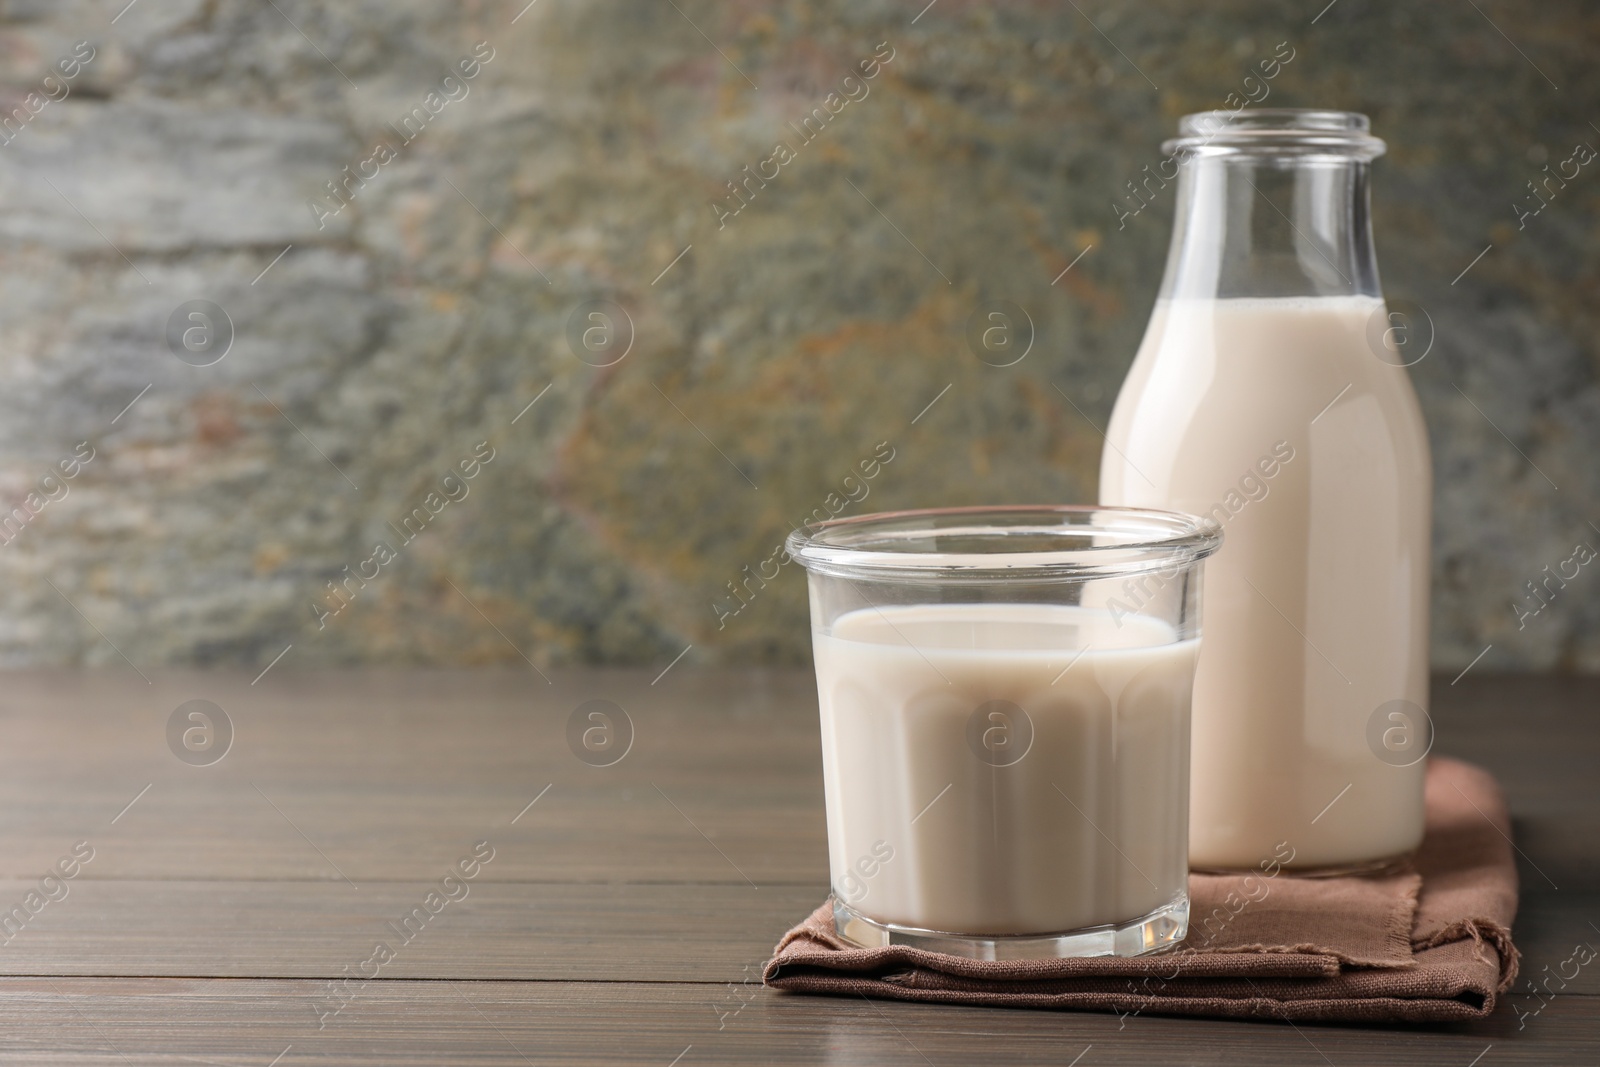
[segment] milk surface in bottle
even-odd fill
[[[1112,416],[1101,468],[1101,503],[1161,507],[1212,517],[1224,528],[1224,544],[1207,566],[1204,635],[1193,700],[1190,861],[1197,868],[1243,869],[1289,853],[1291,869],[1352,869],[1396,859],[1418,846],[1423,830],[1423,758],[1432,739],[1426,714],[1431,469],[1425,427],[1404,365],[1420,357],[1429,339],[1383,305],[1366,212],[1369,162],[1384,150],[1362,116],[1340,112],[1258,111],[1188,116],[1180,127],[1177,219],[1161,294]]]

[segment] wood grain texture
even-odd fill
[[[220,1063],[293,1065],[556,1064],[657,1067],[727,1064],[927,1065],[1014,1064],[1084,1067],[1163,1064],[1216,1065],[1420,1064],[1465,1067],[1490,1048],[1478,1064],[1576,1065],[1594,1063],[1594,999],[1560,996],[1522,1029],[1508,1012],[1475,1025],[1384,1029],[965,1008],[788,995],[749,986],[675,984],[373,981],[338,1014],[321,1019],[313,1008],[326,993],[322,984],[296,980],[203,980],[0,978],[0,1002],[6,1010],[3,1063],[136,1064]]]
[[[130,672],[0,675],[0,913],[18,903],[78,840],[96,850],[61,899],[46,905],[0,947],[0,1063],[268,1063],[289,1047],[280,1063],[648,1063],[871,1063],[1082,1063],[1473,1063],[1561,1063],[1600,1058],[1600,963],[1536,998],[1523,984],[1495,1017],[1468,1027],[1386,1030],[954,1009],[780,996],[754,984],[773,941],[826,893],[826,848],[814,687],[808,672],[700,672],[679,667],[652,686],[653,673],[600,671],[558,674],[551,685],[529,672],[347,672],[317,675],[158,674],[148,687]],[[1593,719],[1600,680],[1472,676],[1435,682],[1437,750],[1488,765],[1505,785],[1513,813],[1524,899],[1515,932],[1532,982],[1564,970],[1578,945],[1599,945],[1600,734]],[[385,939],[476,841],[490,841],[495,857],[368,982],[339,985]],[[200,697],[223,706],[236,728],[232,750],[213,767],[189,767],[167,750],[166,721],[177,704]],[[634,722],[634,748],[613,767],[588,767],[567,747],[566,719],[581,701],[615,700]],[[360,993],[320,1027],[342,988]]]
[[[369,883],[357,894],[341,884],[324,882],[86,881],[75,884],[66,900],[50,905],[0,949],[0,975],[31,975],[337,978],[369,955],[375,942],[411,937],[382,972],[386,978],[420,978],[667,982],[736,982],[757,972],[782,933],[824,899],[826,884],[795,886],[664,885],[525,883],[481,883],[415,930],[396,929],[434,886],[430,883]],[[1600,893],[1533,891],[1526,894],[1515,935],[1531,976],[1568,958],[1580,940],[1600,947],[1600,938],[1586,924],[1600,914]],[[1600,995],[1600,966],[1582,968],[1561,992]],[[33,883],[2,882],[0,900],[16,902]]]
[[[738,981],[756,974],[795,917],[808,914],[826,894],[826,881],[804,886],[663,885],[524,883],[471,883],[465,897],[423,921],[411,918],[434,883],[366,883],[356,893],[340,882],[80,881],[64,900],[49,905],[0,950],[0,975],[60,974],[114,976],[338,978],[367,958],[380,939],[396,947],[396,958],[381,970],[385,978],[417,978],[696,982]],[[0,901],[18,901],[33,883],[0,882]]]

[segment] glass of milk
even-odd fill
[[[980,959],[1143,954],[1180,942],[1187,929],[1190,703],[1199,639],[1201,564],[1222,540],[1214,521],[1165,511],[1109,507],[1040,506],[925,510],[869,515],[808,526],[790,535],[786,549],[807,569],[819,696],[834,920],[841,938],[862,946],[905,944]]]

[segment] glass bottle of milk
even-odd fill
[[[1408,336],[1406,320],[1383,304],[1369,224],[1368,167],[1385,149],[1362,114],[1259,109],[1189,115],[1165,150],[1178,165],[1176,218],[1163,284],[1145,335],[1114,408],[1101,465],[1101,503],[1165,508],[1213,517],[1224,529],[1224,544],[1208,564],[1204,632],[1193,701],[1190,857],[1195,868],[1242,869],[1275,863],[1301,870],[1346,870],[1383,865],[1412,851],[1422,840],[1424,758],[1431,741],[1427,687],[1431,466],[1425,427],[1406,369],[1432,339]]]

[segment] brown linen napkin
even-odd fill
[[[780,990],[978,1005],[1330,1021],[1452,1021],[1486,1016],[1515,979],[1519,955],[1509,936],[1518,898],[1509,817],[1499,786],[1487,772],[1458,760],[1433,758],[1426,778],[1426,833],[1423,845],[1407,870],[1376,877],[1298,878],[1286,873],[1190,877],[1191,923],[1188,938],[1176,950],[1154,956],[1011,961],[977,961],[904,946],[854,949],[836,937],[827,903],[782,938],[764,972],[766,984]]]

